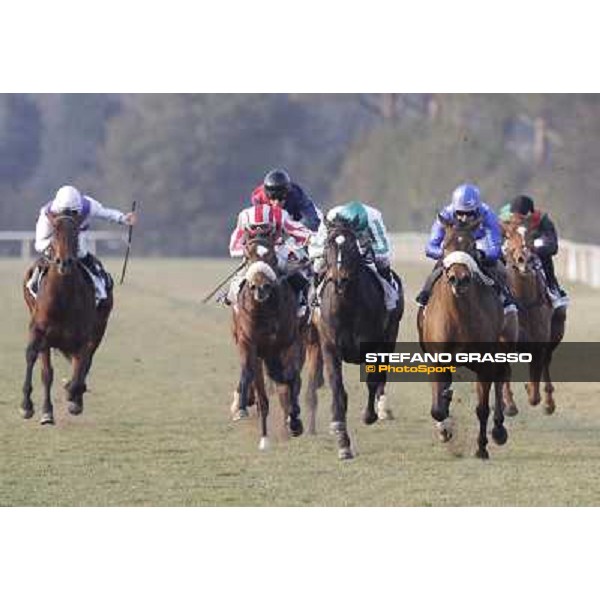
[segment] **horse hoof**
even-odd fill
[[[233,421],[238,421],[243,420],[249,418],[249,413],[247,409],[238,409],[236,413],[233,416]]]
[[[476,451],[475,456],[480,459],[484,460],[488,460],[489,458],[489,454],[486,448],[481,448]]]
[[[338,456],[340,460],[348,460],[353,459],[353,455],[351,449],[349,448],[342,448],[338,450]]]
[[[453,435],[453,430],[452,423],[449,417],[444,420],[440,422],[436,422],[436,426],[439,438],[442,443],[447,443],[452,439]]]
[[[233,400],[230,409],[231,414],[235,416],[235,415],[239,409],[239,393],[235,390],[233,394]]]
[[[34,411],[33,407],[31,408],[22,408],[20,409],[20,413],[23,419],[29,419],[33,417],[35,411]]]
[[[70,414],[74,415],[78,415],[82,413],[83,411],[83,405],[75,402],[69,402],[68,405],[68,410]]]
[[[302,421],[298,418],[293,418],[295,419],[290,419],[288,424],[290,432],[293,437],[298,437],[302,435],[304,429]]]
[[[556,409],[555,405],[554,403],[548,404],[550,403],[545,403],[543,406],[543,410],[546,415],[550,415],[554,413]]]
[[[517,407],[516,404],[512,403],[512,404],[505,405],[505,407],[504,412],[505,416],[512,417],[516,416],[519,412]]]
[[[52,413],[44,413],[41,418],[40,421],[40,425],[54,425],[55,421]]]
[[[259,446],[259,450],[261,451],[265,451],[269,450],[270,446],[270,442],[268,438],[269,437],[264,436],[260,438]]]
[[[394,416],[392,410],[388,408],[387,404],[387,397],[383,395],[378,399],[377,405],[377,415],[380,420],[394,420]]]
[[[505,427],[497,427],[499,428],[494,427],[492,431],[492,437],[494,441],[497,445],[504,445],[508,439],[508,435],[507,431]]]
[[[365,425],[370,425],[374,423],[378,420],[378,416],[376,412],[364,411],[362,419]]]

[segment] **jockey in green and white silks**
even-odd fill
[[[382,216],[380,211],[366,204],[357,201],[353,201],[346,204],[334,207],[327,213],[326,218],[320,225],[316,236],[312,237],[309,246],[309,256],[313,261],[313,268],[319,280],[325,269],[324,254],[324,248],[327,236],[327,229],[324,221],[331,221],[337,217],[351,224],[355,219],[357,224],[355,228],[362,255],[366,258],[365,265],[372,270],[380,282],[385,294],[385,305],[388,310],[394,310],[398,302],[398,292],[397,285],[390,268],[392,250]]]

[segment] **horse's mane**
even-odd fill
[[[263,261],[257,261],[253,262],[246,273],[246,280],[252,281],[254,277],[258,274],[262,274],[272,281],[274,282],[277,280],[277,276],[274,270],[270,265]]]

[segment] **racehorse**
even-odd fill
[[[476,247],[473,234],[481,223],[480,219],[465,224],[452,222],[439,215],[439,219],[445,228],[443,263],[445,273],[435,282],[427,308],[419,308],[417,319],[420,343],[424,352],[461,352],[473,350],[473,343],[493,344],[499,341],[516,342],[516,320],[513,313],[505,320],[502,301],[492,285],[492,281],[482,273],[475,259]],[[487,447],[487,424],[490,412],[489,397],[492,381],[495,385],[494,424],[492,436],[496,444],[503,445],[509,437],[504,426],[504,410],[502,394],[502,383],[507,377],[505,364],[494,363],[468,364],[469,368],[477,373],[476,387],[478,400],[476,411],[480,426],[476,456],[482,459],[490,458]],[[431,414],[438,428],[440,438],[444,443],[450,440],[453,434],[449,411],[452,394],[452,373],[435,373],[432,383],[432,403]]]
[[[555,411],[554,390],[550,375],[550,366],[553,352],[564,336],[566,313],[566,307],[553,308],[547,293],[545,280],[539,259],[533,250],[533,244],[524,219],[514,216],[508,224],[502,225],[505,238],[504,253],[507,265],[507,279],[512,292],[518,303],[519,313],[519,342],[531,342],[529,347],[534,358],[530,365],[529,381],[526,385],[529,403],[537,406],[541,401],[540,382],[543,378],[545,395],[543,409],[546,414],[551,414]],[[505,386],[505,399],[512,400],[513,395],[508,381]]]
[[[383,290],[376,276],[365,262],[370,259],[361,253],[356,233],[356,223],[349,223],[337,217],[330,221],[325,219],[327,234],[324,249],[325,271],[320,289],[320,308],[315,317],[326,373],[332,393],[332,414],[331,431],[336,434],[339,459],[349,459],[353,457],[346,425],[347,395],[343,382],[342,363],[361,364],[361,344],[366,343],[378,344],[372,351],[389,351],[389,345],[395,343],[404,308],[403,292],[399,278],[394,274],[398,286],[399,298],[396,308],[390,312],[386,309]],[[385,374],[373,374],[367,373],[368,402],[363,415],[363,423],[372,424],[380,418],[393,418],[385,397]],[[309,357],[309,389],[318,374],[319,357]],[[316,396],[308,409],[313,423],[316,410]]]
[[[261,430],[259,449],[264,450],[269,446],[267,427],[269,403],[265,387],[263,366],[276,385],[288,430],[292,436],[300,436],[303,432],[298,398],[301,385],[300,373],[304,358],[304,349],[297,312],[296,295],[286,276],[279,275],[277,271],[277,259],[272,235],[256,235],[246,239],[244,254],[248,265],[236,304],[233,308],[233,333],[241,361],[241,372],[236,399],[234,403],[234,421],[249,417],[247,409],[252,391],[257,399]]]
[[[51,388],[53,381],[53,368],[51,362],[51,348],[59,349],[72,364],[72,377],[66,385],[69,412],[75,416],[83,412],[83,395],[86,390],[85,379],[91,367],[93,356],[103,338],[113,304],[112,291],[107,289],[108,297],[96,307],[94,284],[85,273],[77,258],[80,219],[76,214],[67,213],[59,215],[48,215],[53,228],[49,256],[41,259],[41,263],[47,271],[39,286],[37,298],[33,297],[27,286],[33,270],[32,266],[26,273],[23,285],[24,298],[30,312],[29,337],[26,352],[26,371],[21,409],[22,418],[29,419],[35,414],[31,397],[32,389],[32,373],[39,354],[42,358],[42,379],[45,393],[40,424],[54,424],[53,406],[51,400]]]

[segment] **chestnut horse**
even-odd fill
[[[394,273],[398,287],[399,299],[396,308],[390,312],[386,309],[383,290],[375,275],[365,263],[365,258],[361,254],[354,226],[340,219],[325,222],[327,233],[324,249],[325,272],[321,290],[320,310],[315,317],[326,372],[332,394],[332,415],[331,430],[337,437],[339,459],[349,459],[353,457],[346,425],[347,395],[344,387],[342,367],[343,363],[361,364],[361,343],[380,344],[379,351],[388,351],[396,340],[404,306],[401,282]],[[363,423],[372,424],[379,419],[393,418],[385,397],[385,374],[369,374],[367,376],[368,400],[363,416]],[[314,367],[320,365],[320,358],[316,353],[309,357],[309,390],[320,371]],[[313,396],[309,409],[312,424],[316,410],[316,396]]]
[[[246,419],[251,392],[256,396],[260,418],[261,434],[259,449],[264,450],[269,446],[267,427],[269,403],[265,387],[263,368],[275,383],[283,411],[286,426],[293,437],[303,434],[303,426],[300,416],[299,395],[301,384],[300,374],[304,358],[304,348],[297,308],[296,295],[286,276],[278,274],[276,257],[272,236],[255,236],[245,241],[245,260],[249,264],[236,304],[233,308],[233,334],[240,355],[241,373],[236,400],[234,400],[234,420]]]
[[[547,293],[545,280],[540,262],[533,249],[533,243],[524,220],[515,216],[508,224],[502,225],[505,238],[504,251],[507,267],[507,279],[512,292],[518,303],[519,313],[519,342],[532,342],[530,348],[534,358],[530,366],[529,381],[526,385],[529,403],[536,406],[541,402],[540,381],[544,380],[544,390],[545,394],[543,409],[546,414],[551,414],[555,411],[554,390],[550,375],[550,366],[553,352],[564,336],[566,313],[566,307],[554,309]],[[505,400],[511,403],[513,396],[509,381],[505,387]]]
[[[473,223],[461,224],[446,220],[440,214],[439,218],[445,228],[444,249],[444,275],[438,279],[433,288],[427,308],[419,308],[417,319],[420,343],[425,352],[460,352],[469,351],[469,345],[475,343],[494,343],[500,341],[516,341],[516,319],[512,312],[505,321],[501,298],[475,260],[476,248],[473,232],[480,226],[480,218]],[[487,448],[487,424],[490,412],[489,397],[492,382],[495,382],[494,426],[491,436],[499,446],[507,441],[508,435],[504,425],[502,383],[507,377],[505,365],[494,363],[470,364],[469,368],[477,373],[477,405],[476,412],[480,426],[476,456],[482,459],[490,458]],[[433,396],[431,414],[436,423],[441,441],[446,442],[453,436],[449,410],[452,394],[452,374],[435,374],[432,384]]]
[[[29,337],[26,352],[26,371],[21,409],[22,418],[29,419],[35,414],[31,397],[32,389],[32,373],[39,354],[42,358],[42,380],[44,387],[44,402],[40,424],[54,424],[53,406],[51,400],[51,388],[53,381],[53,368],[51,362],[51,348],[59,349],[72,363],[72,376],[66,387],[69,413],[79,415],[83,410],[83,395],[86,390],[85,379],[91,367],[92,359],[104,335],[113,303],[111,290],[107,290],[109,296],[96,307],[94,285],[84,272],[77,258],[79,228],[80,222],[78,217],[72,214],[49,215],[53,230],[49,256],[40,260],[47,270],[38,290],[37,298],[32,297],[27,285],[34,267],[27,271],[23,285],[24,298],[30,312]]]

